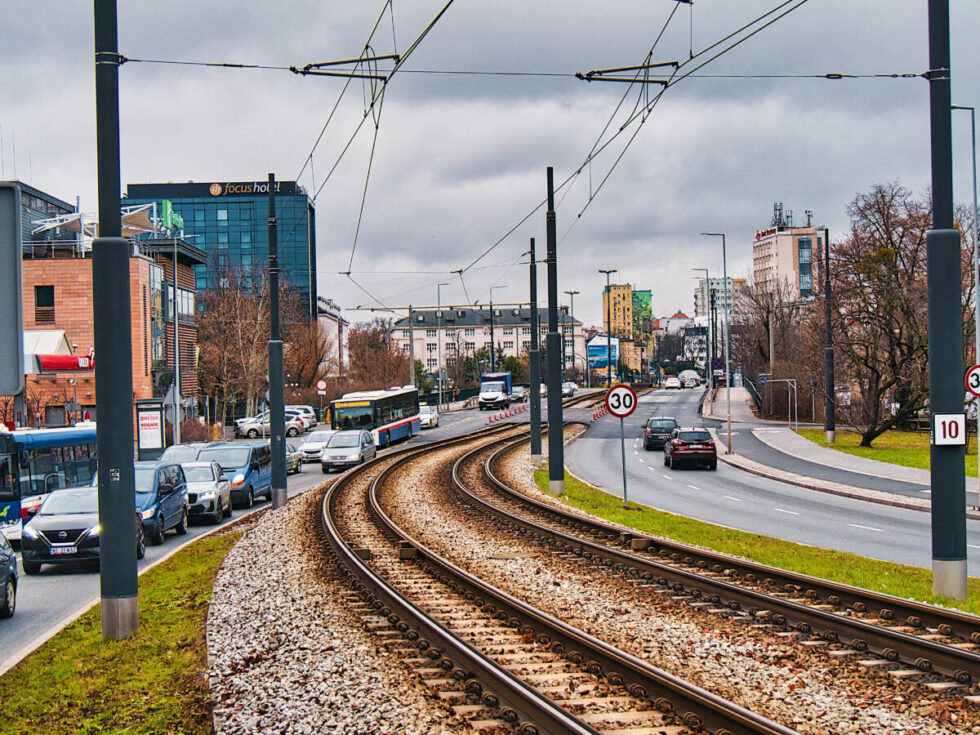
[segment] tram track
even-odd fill
[[[504,427],[383,457],[340,479],[324,497],[322,521],[333,551],[350,576],[367,624],[407,653],[406,659],[463,714],[472,715],[474,730],[498,727],[523,734],[546,733],[789,733],[794,732],[666,673],[523,602],[467,572],[423,544],[391,519],[384,506],[399,484],[399,473],[407,464],[469,445],[480,446],[522,430]]]

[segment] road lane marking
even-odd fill
[[[865,530],[873,531],[878,532],[884,532],[883,529],[873,528],[875,527],[870,527],[858,524],[848,524],[849,526]]]
[[[702,489],[698,487],[693,485],[688,484],[687,486],[692,489],[695,490],[699,490]]]
[[[777,512],[794,515],[800,515],[800,513],[794,511],[778,508],[774,508],[773,510]]]
[[[980,546],[973,545],[967,544],[968,548],[979,549],[980,549]]]
[[[725,495],[724,497],[737,502],[742,502],[744,501],[740,498],[728,495]]]
[[[638,461],[642,463],[645,463],[645,460],[641,458],[638,458]]]
[[[669,480],[673,480],[673,479],[670,475],[664,474],[662,474],[663,477]]]

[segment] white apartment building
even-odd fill
[[[755,287],[765,292],[773,292],[781,287],[788,288],[793,299],[810,299],[814,294],[814,281],[817,276],[816,267],[823,249],[827,230],[811,226],[812,213],[807,211],[807,225],[802,227],[792,226],[792,211],[785,215],[781,203],[776,203],[770,227],[756,232],[753,244],[753,282]]]

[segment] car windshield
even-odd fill
[[[434,412],[432,407],[427,405],[420,405],[419,410],[420,414],[430,414]]]
[[[186,482],[213,482],[216,478],[211,464],[206,466],[184,466],[184,471]]]
[[[39,514],[47,516],[65,514],[98,513],[98,492],[89,488],[85,490],[51,493],[40,508]]]
[[[711,440],[711,437],[709,433],[705,431],[680,431],[678,437],[680,440],[690,442],[706,442]]]
[[[249,458],[249,449],[241,447],[220,447],[205,449],[201,451],[198,458],[201,460],[218,462],[222,468],[237,468],[247,466]]]
[[[152,467],[135,467],[135,493],[149,493],[154,491],[155,487],[155,479],[156,469]]]
[[[483,392],[501,392],[504,390],[504,386],[503,382],[498,382],[493,381],[489,382],[482,383],[481,390]]]
[[[328,448],[347,448],[359,446],[360,440],[360,436],[357,434],[335,434],[329,441],[327,445]]]
[[[167,448],[160,458],[162,460],[180,463],[195,460],[202,448],[186,445],[177,445]]]
[[[327,442],[334,432],[326,431],[318,431],[310,434],[305,441],[308,443],[322,443]]]
[[[650,419],[648,422],[648,427],[652,429],[669,430],[677,427],[676,421],[669,419]]]

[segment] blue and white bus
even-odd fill
[[[421,425],[418,389],[409,386],[404,388],[397,387],[386,390],[353,392],[331,402],[331,427],[336,430],[358,429],[371,431],[377,447],[386,446],[397,440],[406,439],[419,433]]]
[[[97,470],[97,449],[95,424],[65,428],[16,430],[12,432],[0,431],[0,528],[9,540],[20,541],[22,523],[35,513],[47,494],[53,490],[89,483]]]

